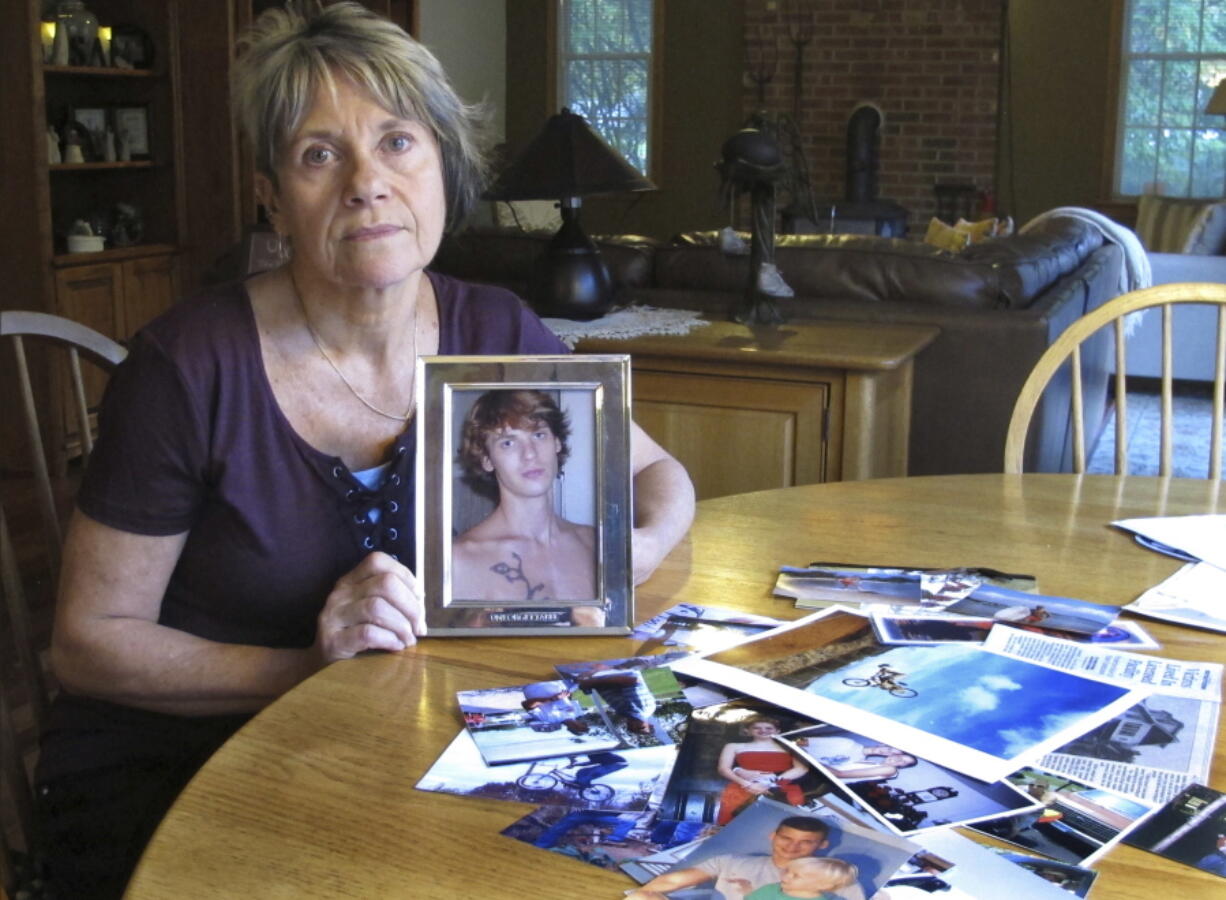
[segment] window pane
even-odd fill
[[[1158,158],[1158,177],[1168,194],[1175,196],[1185,196],[1189,195],[1192,135],[1191,131],[1178,129],[1165,129],[1161,134]]]
[[[1204,28],[1202,36],[1201,53],[1226,53],[1226,3],[1218,1],[1206,4],[1204,8]]]
[[[646,171],[650,58],[652,43],[652,0],[561,0],[564,35],[561,61],[563,103],[588,121],[597,132],[641,171]]]
[[[1162,125],[1189,128],[1193,126],[1198,111],[1195,106],[1198,84],[1198,62],[1194,60],[1167,61],[1163,91]]]
[[[1155,179],[1157,167],[1158,132],[1152,129],[1129,128],[1125,131],[1121,165],[1122,169],[1120,191],[1124,195],[1138,195],[1145,192]]]
[[[1162,92],[1162,62],[1154,60],[1143,59],[1132,61],[1129,66],[1127,82],[1126,105],[1126,124],[1130,126],[1156,126],[1160,120],[1160,108]]]
[[[1222,0],[1128,0],[1122,69],[1123,98],[1118,158],[1117,187],[1121,194],[1134,194],[1155,186],[1173,195],[1220,196],[1225,175],[1221,132],[1226,122],[1203,112],[1215,84],[1226,75],[1226,2]]]
[[[1196,0],[1176,0],[1168,3],[1168,16],[1166,28],[1166,53],[1196,53],[1200,45],[1200,29],[1201,3]]]
[[[1165,19],[1167,3],[1163,0],[1135,0],[1131,5],[1127,26],[1128,30],[1128,50],[1132,53],[1148,53],[1161,52],[1165,49],[1166,39]]]

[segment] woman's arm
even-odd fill
[[[316,646],[303,649],[278,649],[210,641],[158,623],[163,595],[188,535],[146,536],[121,531],[97,522],[78,512],[74,514],[66,537],[51,652],[52,663],[58,679],[67,691],[142,708],[184,715],[204,715],[246,712],[259,709],[330,661],[352,655],[364,649],[403,649],[419,633],[410,586],[401,583],[393,561],[381,554],[373,554],[336,584],[320,616]]]
[[[636,585],[644,582],[685,534],[693,519],[695,498],[692,484],[685,468],[637,425],[632,424],[631,449],[634,480],[634,529],[632,538],[634,581]]]

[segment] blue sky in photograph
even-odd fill
[[[1011,758],[1125,695],[1127,689],[985,651],[977,646],[943,645],[934,647],[900,647],[860,661],[818,678],[807,687],[807,691],[871,712],[998,757]],[[905,674],[900,679],[919,693],[914,699],[897,698],[877,687],[850,687],[841,683],[846,677],[871,677],[882,662]]]

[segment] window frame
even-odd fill
[[[1104,195],[1118,201],[1134,201],[1140,194],[1122,192],[1124,170],[1124,141],[1127,128],[1127,83],[1128,63],[1134,56],[1127,48],[1128,26],[1133,0],[1111,4],[1111,41],[1109,57],[1109,96],[1115,99],[1109,137],[1105,146]],[[1226,66],[1226,51],[1219,53],[1197,53],[1177,52],[1158,54],[1135,54],[1135,56],[1163,59],[1220,60]],[[1196,194],[1173,193],[1169,196],[1200,196]],[[1203,129],[1202,125],[1188,129],[1194,132]],[[1197,124],[1203,113],[1197,109]],[[1202,9],[1208,0],[1201,0]],[[1226,125],[1220,130],[1226,133]]]
[[[663,45],[664,0],[650,0],[652,28],[651,48],[647,56],[648,84],[646,106],[647,151],[644,175],[658,184],[658,162],[660,155],[657,143],[661,130],[662,114],[661,91],[663,66],[661,49]],[[550,57],[551,75],[548,94],[549,114],[557,113],[565,104],[565,61],[571,57],[566,53],[565,26],[565,6],[568,0],[554,0],[549,9]],[[599,58],[619,59],[642,58],[643,54],[606,54]],[[588,58],[588,54],[575,54],[574,58]]]

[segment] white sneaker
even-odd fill
[[[757,285],[760,292],[769,296],[783,298],[790,298],[794,296],[794,291],[784,280],[777,266],[764,263],[759,267]]]
[[[736,256],[749,254],[750,250],[749,246],[743,238],[730,226],[726,226],[718,232],[718,244],[720,251],[726,255]]]

